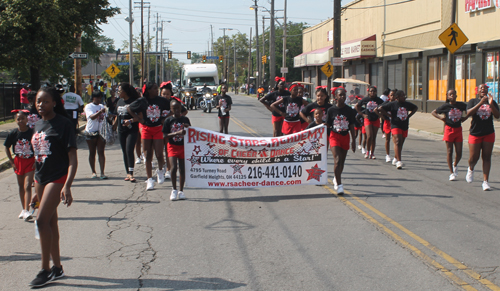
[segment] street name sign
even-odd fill
[[[75,59],[87,59],[88,57],[88,53],[84,53],[74,52],[70,54],[69,53],[69,57]]]

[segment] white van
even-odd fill
[[[205,83],[213,91],[215,91],[219,84],[218,72],[216,64],[208,63],[197,63],[195,64],[187,64],[183,66],[181,74],[181,83],[183,87],[196,87],[196,91],[202,88]]]

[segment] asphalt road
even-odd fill
[[[71,207],[60,206],[61,253],[67,278],[48,285],[47,289],[62,290],[404,290],[500,290],[499,264],[500,196],[498,174],[499,157],[494,156],[490,182],[493,192],[482,192],[480,162],[472,185],[465,182],[467,151],[460,165],[460,181],[449,182],[444,143],[410,132],[403,153],[405,167],[402,171],[384,162],[383,139],[379,137],[375,160],[365,160],[360,153],[349,152],[343,177],[346,195],[338,198],[332,186],[301,186],[231,190],[185,189],[186,201],[169,202],[170,182],[158,186],[152,191],[145,192],[145,172],[142,164],[137,169],[138,184],[123,181],[124,172],[119,145],[113,145],[106,150],[106,172],[111,179],[101,181],[91,180],[85,143],[80,145],[78,171],[73,190],[75,201]],[[4,276],[0,283],[0,290],[25,290],[40,268],[40,246],[34,235],[33,224],[17,219],[20,207],[14,173],[10,170],[0,175],[3,190],[0,194],[0,272]],[[270,113],[253,98],[232,94],[233,102],[229,132],[236,135],[270,136],[272,132]],[[218,129],[216,113],[192,111],[188,115],[193,125],[214,130]],[[329,159],[329,172],[333,170],[333,160]]]

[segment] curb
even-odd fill
[[[1,161],[0,162],[0,173],[4,172],[6,170],[11,168],[11,166],[10,162],[8,158],[6,158]],[[85,128],[86,124],[85,125],[81,125],[79,128],[79,132],[80,130],[82,133]],[[77,135],[77,144],[78,142],[78,136],[80,136],[81,135]]]

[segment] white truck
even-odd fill
[[[183,87],[195,87],[198,92],[205,84],[214,92],[219,84],[218,72],[216,64],[208,63],[196,63],[194,64],[187,64],[183,66],[181,74],[181,83]]]

